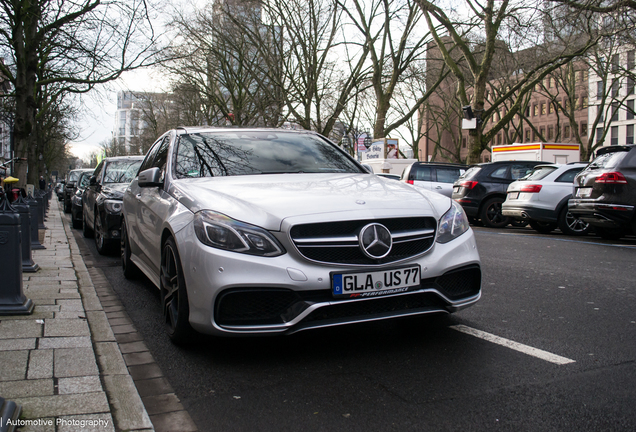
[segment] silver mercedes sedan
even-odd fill
[[[164,134],[147,153],[137,176],[124,193],[121,245],[123,275],[133,278],[140,270],[160,289],[167,332],[174,343],[189,342],[196,331],[219,336],[289,334],[307,329],[439,312],[453,313],[478,301],[481,295],[480,259],[473,234],[462,207],[447,197],[370,174],[360,164],[327,139],[310,131],[195,127],[174,129]]]

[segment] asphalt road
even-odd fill
[[[476,227],[475,231],[483,266],[483,297],[477,305],[453,315],[399,320],[305,332],[286,337],[226,339],[201,338],[197,345],[184,349],[172,345],[163,332],[158,291],[147,279],[129,282],[121,274],[118,257],[99,257],[91,241],[91,250],[175,392],[201,431],[512,431],[635,431],[636,423],[636,237],[609,243],[593,236],[578,238],[559,235],[540,235],[527,228],[488,229]]]

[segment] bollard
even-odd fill
[[[17,425],[22,409],[21,405],[19,405],[12,401],[7,400],[1,397],[0,398],[0,432],[14,432],[16,429],[15,425]]]
[[[40,243],[39,239],[38,216],[38,209],[37,202],[30,193],[26,201],[29,205],[30,215],[30,225],[31,233],[30,231],[31,249],[36,250],[46,249],[46,247]]]
[[[34,191],[34,197],[37,202],[38,208],[38,229],[46,229],[44,222],[45,213],[44,202],[42,195],[38,190]]]
[[[32,258],[31,236],[32,232],[31,230],[30,211],[29,203],[20,195],[16,201],[12,205],[19,213],[21,221],[21,227],[22,241],[21,245],[22,253],[22,272],[37,272],[40,266],[34,262]]]
[[[20,216],[10,204],[6,198],[2,197],[0,200],[0,258],[0,275],[2,275],[2,283],[0,286],[0,316],[5,315],[24,315],[33,313],[34,304],[31,299],[26,298],[23,292],[21,244],[20,221]]]

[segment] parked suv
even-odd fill
[[[523,178],[513,182],[508,187],[506,200],[502,206],[502,214],[517,220],[527,220],[532,228],[541,233],[549,233],[558,227],[564,234],[573,235],[583,235],[588,233],[590,229],[589,224],[574,217],[568,210],[568,201],[572,196],[572,188],[574,177],[588,164],[582,163],[572,163],[565,165],[557,164],[537,165],[531,173]]]
[[[401,180],[412,185],[436,192],[440,193],[446,196],[451,197],[453,189],[453,184],[467,169],[466,165],[447,163],[439,163],[415,162],[406,168]]]
[[[63,199],[63,205],[65,213],[70,213],[72,205],[71,199],[76,191],[77,186],[77,182],[80,176],[84,172],[92,172],[94,169],[77,169],[69,171],[68,176],[66,182],[64,186]]]
[[[453,188],[452,198],[462,205],[466,213],[473,221],[479,219],[486,226],[496,228],[503,227],[510,223],[511,219],[502,214],[502,204],[505,200],[507,188],[510,183],[529,174],[535,166],[547,162],[533,161],[502,161],[473,165],[454,183]]]
[[[105,254],[114,249],[119,243],[123,192],[135,177],[144,156],[129,156],[127,157],[119,157],[105,158],[95,169],[94,175],[90,179],[82,197],[83,213],[83,232],[85,237],[94,237],[97,250],[100,254]]]
[[[591,224],[596,232],[603,238],[614,239],[619,238],[632,231],[636,234],[636,217],[635,213],[636,199],[636,145],[606,146],[598,150],[596,158],[582,171],[575,177],[573,197],[569,202],[570,212],[575,216]]]

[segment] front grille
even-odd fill
[[[365,265],[382,264],[400,261],[424,253],[433,246],[437,224],[435,219],[431,217],[410,217],[404,218],[357,220],[296,225],[290,231],[292,241],[301,255],[310,260],[324,263]],[[378,223],[383,225],[391,232],[393,240],[393,246],[389,255],[380,259],[373,259],[366,256],[361,250],[358,243],[358,235],[362,228],[371,223]]]
[[[452,300],[457,300],[462,298],[475,296],[479,293],[481,286],[481,271],[479,266],[475,265],[453,270],[435,279],[435,283],[439,291],[448,298]]]
[[[247,289],[241,290],[224,292],[218,297],[215,316],[217,322],[221,325],[258,325],[279,324],[283,323],[283,316],[291,310],[294,304],[304,304],[296,292],[284,289]]]

